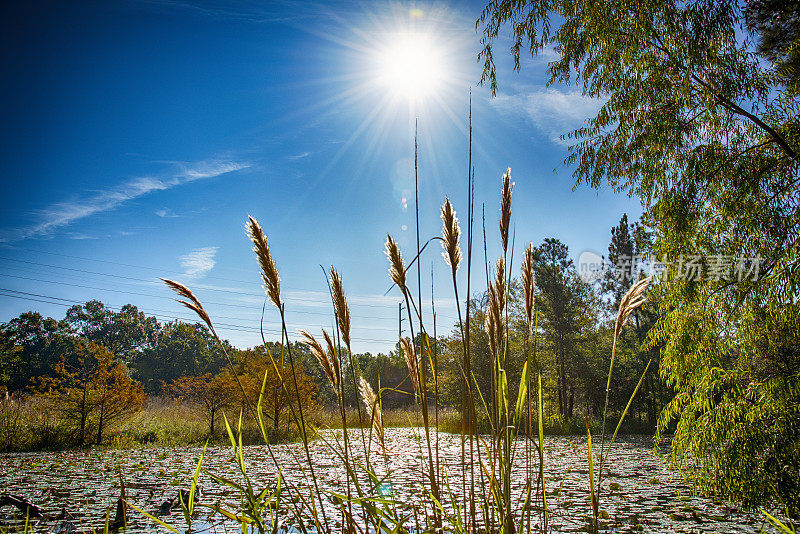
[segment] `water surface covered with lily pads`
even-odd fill
[[[107,512],[112,522],[123,480],[127,501],[183,531],[187,528],[179,508],[164,516],[162,503],[175,498],[179,489],[188,487],[202,450],[199,446],[124,450],[94,449],[83,451],[0,454],[0,480],[3,492],[23,497],[41,508],[45,518],[31,520],[30,527],[36,532],[63,534],[102,531]],[[669,469],[663,459],[654,453],[652,437],[619,437],[610,453],[600,506],[604,529],[616,532],[653,532],[720,533],[774,531],[759,514],[693,495],[678,473]],[[552,532],[585,532],[590,511],[586,439],[581,437],[546,437],[545,442],[545,476]],[[387,455],[381,455],[371,445],[370,462],[381,479],[374,492],[397,497],[400,513],[408,516],[407,526],[413,530],[420,512],[414,513],[413,506],[424,501],[427,454],[418,428],[386,429]],[[212,479],[208,472],[239,482],[242,478],[231,447],[207,447],[199,482],[201,490],[198,502],[236,511],[241,502],[237,491]],[[311,445],[315,474],[322,490],[331,494],[344,494],[344,464],[329,448],[341,435],[334,431],[324,431]],[[309,487],[309,472],[302,444],[272,445],[272,451],[281,468],[284,489]],[[266,446],[249,446],[244,448],[247,471],[255,488],[275,490],[278,471]],[[439,434],[437,459],[453,492],[462,491],[461,443],[458,435]],[[198,507],[194,531],[241,532],[238,526],[206,507]],[[9,505],[0,509],[0,529],[8,531],[22,530],[26,518]],[[291,510],[303,509],[302,499],[283,498],[277,510],[291,532],[298,522]],[[130,531],[165,531],[151,520],[131,509],[128,518]],[[522,493],[526,475],[524,454],[520,453],[515,464],[516,494]],[[325,499],[327,521],[336,528],[341,526],[341,515],[330,496]],[[481,486],[480,473],[476,462],[474,474],[476,485]],[[358,443],[361,430],[353,430],[351,436]],[[364,462],[363,450],[355,455]],[[301,494],[309,496],[311,492],[301,489]]]

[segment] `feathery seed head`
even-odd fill
[[[379,445],[385,454],[385,446],[384,431],[382,417],[382,411],[378,399],[368,381],[367,381],[362,374],[359,378],[359,393],[370,417],[372,427]]]
[[[535,283],[533,253],[533,245],[531,242],[525,251],[521,271],[521,275],[525,301],[525,313],[527,322],[530,328],[533,321],[533,313],[535,301]]]
[[[488,290],[489,296],[484,326],[489,339],[490,353],[496,355],[500,340],[502,339],[502,318],[499,306],[498,295],[494,283],[491,282]]]
[[[331,365],[335,379],[335,386],[337,390],[341,383],[341,363],[336,353],[335,346],[331,337],[324,328],[322,332],[328,348],[327,355],[328,353],[328,359]]]
[[[269,247],[266,236],[257,220],[253,216],[248,216],[248,222],[246,226],[248,234],[254,245],[253,250],[256,254],[261,270],[261,274],[265,290],[270,299],[276,307],[281,308],[280,289],[280,277]]]
[[[331,359],[313,335],[304,330],[299,330],[299,332],[302,337],[302,342],[308,347],[310,351],[316,358],[335,390],[338,390],[338,380],[332,364]]]
[[[401,346],[403,350],[407,365],[415,393],[419,394],[419,384],[418,363],[413,343],[411,341],[407,336],[400,339]]]
[[[349,350],[351,346],[351,340],[350,336],[351,324],[350,312],[346,297],[343,289],[342,278],[332,265],[330,271],[333,299],[336,318],[338,323],[343,341]]]
[[[441,218],[443,222],[443,240],[442,245],[444,250],[443,255],[448,264],[452,267],[453,271],[456,271],[462,259],[462,255],[459,242],[461,232],[455,211],[447,197],[445,203],[441,209]]]
[[[511,197],[514,185],[510,181],[510,166],[502,177],[503,184],[502,188],[501,205],[501,216],[499,225],[504,252],[507,251],[509,238],[509,231],[511,215]]]
[[[617,318],[615,324],[615,338],[619,336],[621,332],[625,322],[634,310],[640,306],[645,300],[643,294],[651,281],[652,277],[647,277],[634,284],[628,291],[621,300]]]
[[[404,261],[400,252],[399,246],[391,236],[387,234],[386,249],[386,253],[390,262],[389,275],[393,282],[403,291],[405,291],[406,283],[406,275]]]
[[[502,257],[497,260],[496,265],[494,287],[496,300],[499,314],[502,315],[505,308],[506,303],[507,283],[505,275],[505,259]]]
[[[215,333],[214,329],[209,316],[202,306],[201,302],[197,299],[189,288],[182,284],[165,278],[160,279],[171,289],[181,296],[189,300],[176,299],[176,301],[196,313],[208,326],[211,332]]]

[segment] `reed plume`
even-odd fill
[[[626,321],[633,311],[640,306],[645,300],[643,294],[650,282],[652,277],[648,277],[639,281],[631,287],[621,300],[617,318],[615,324],[615,332],[614,330],[615,339],[619,336]]]
[[[168,279],[162,278],[160,279],[171,289],[181,296],[189,300],[178,299],[174,299],[179,303],[195,312],[208,326],[212,333],[214,333],[214,329],[209,316],[198,299],[194,295],[190,289],[184,285]]]
[[[341,363],[336,353],[335,346],[332,338],[324,328],[322,331],[327,347],[327,353],[333,369],[336,382],[337,391],[338,391],[338,387],[341,383]]]
[[[413,386],[415,393],[420,394],[419,383],[418,363],[413,343],[411,341],[407,336],[400,339],[400,341],[405,357],[410,376],[411,376]]]
[[[502,257],[497,260],[496,265],[495,279],[493,284],[495,291],[495,299],[497,300],[498,312],[502,315],[506,304],[507,284],[505,274],[505,259]]]
[[[443,255],[448,264],[451,266],[453,271],[457,271],[462,258],[462,254],[459,242],[461,233],[456,213],[447,197],[445,203],[441,209],[441,218],[443,222],[443,239],[442,246],[444,250]]]
[[[370,418],[372,428],[377,438],[378,443],[385,454],[385,440],[381,406],[372,388],[362,374],[359,378],[359,392]]]
[[[327,353],[313,335],[304,330],[298,330],[303,339],[302,341],[309,349],[318,361],[328,379],[336,392],[338,390],[340,375],[338,360],[332,350],[332,343],[326,331],[323,328],[323,335],[328,342],[329,347]]]
[[[338,323],[341,335],[346,347],[350,350],[351,344],[350,329],[351,331],[351,321],[350,312],[345,293],[344,294],[342,278],[332,265],[330,271],[331,281],[335,315]]]
[[[534,252],[533,244],[531,242],[525,251],[521,271],[521,276],[525,302],[525,314],[528,325],[532,325],[533,319],[533,313],[535,302],[535,289],[534,262],[533,258]]]
[[[389,275],[392,280],[400,289],[404,291],[406,286],[406,274],[405,265],[398,245],[391,236],[387,234],[386,249],[386,253],[390,262]]]
[[[256,254],[261,270],[261,274],[265,290],[270,299],[277,308],[281,309],[280,288],[280,277],[269,247],[266,236],[257,220],[253,216],[248,216],[248,222],[246,226],[248,234],[254,245],[253,250]]]
[[[487,310],[485,320],[485,329],[488,335],[491,354],[496,355],[499,344],[502,337],[502,316],[499,297],[495,282],[491,282],[488,290],[489,296]]]
[[[511,197],[513,189],[513,185],[510,181],[510,166],[502,177],[503,184],[502,188],[501,205],[501,216],[499,226],[504,252],[507,251],[509,238],[509,231],[511,215]]]

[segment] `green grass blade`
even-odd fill
[[[236,447],[236,440],[233,432],[226,415],[223,410],[223,417],[225,424],[227,432],[231,445],[234,449],[235,451]]]
[[[521,419],[522,411],[526,400],[528,384],[528,376],[529,370],[527,360],[523,366],[515,410],[515,425],[518,424]]]
[[[175,527],[144,511],[127,501],[125,501],[126,505],[147,517],[147,518],[165,528],[176,534],[180,534],[179,530]]]
[[[599,504],[595,490],[595,476],[593,458],[593,452],[592,441],[588,418],[588,415],[585,420],[587,435],[587,445],[588,453],[590,488],[590,494],[593,516],[593,531],[597,532],[598,508]]]
[[[543,444],[544,435],[543,430],[543,411],[542,388],[542,377],[540,372],[538,375],[538,424],[539,442],[540,468],[542,490],[544,525],[544,531],[547,532],[548,516],[546,489],[543,471],[543,455],[544,457]]]
[[[618,423],[614,432],[611,441],[609,442],[608,449],[612,446],[619,431],[621,427],[623,421],[641,384],[652,361],[651,358],[646,366],[623,412]]]
[[[194,505],[197,485],[199,478],[201,466],[206,452],[208,441],[205,442],[201,455],[195,470],[190,489],[188,501],[188,510],[190,517],[194,511]]]
[[[500,406],[504,408],[504,414],[508,414],[509,406],[509,399],[507,379],[507,375],[505,369],[500,368],[498,375],[498,386],[499,402]]]
[[[781,532],[788,534],[796,534],[796,531],[792,524],[787,525],[767,512],[763,508],[759,508],[762,513],[773,526]]]

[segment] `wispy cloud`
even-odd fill
[[[157,177],[151,176],[138,177],[105,190],[84,193],[74,199],[55,203],[40,210],[35,214],[37,220],[28,226],[0,231],[0,242],[14,242],[37,236],[47,235],[60,228],[95,214],[115,209],[130,200],[138,198],[152,192],[166,190],[201,179],[211,178],[250,167],[247,163],[228,161],[213,160],[197,162],[190,165],[176,164],[177,170],[171,174]]]
[[[219,247],[213,246],[209,246],[194,249],[187,254],[180,257],[180,264],[184,271],[183,276],[190,279],[197,279],[201,278],[211,270],[216,265],[215,257]]]
[[[309,152],[304,152],[302,153],[288,156],[288,159],[292,161],[296,161],[297,160],[306,158],[310,156],[312,154]]]
[[[175,213],[170,209],[168,208],[162,208],[160,209],[159,209],[154,212],[158,217],[165,218],[178,218],[182,216]]]
[[[559,136],[586,125],[586,120],[596,115],[604,101],[586,96],[579,91],[565,91],[552,88],[531,87],[524,87],[512,94],[499,94],[491,101],[498,109],[507,114],[522,115],[539,129],[548,135],[551,141],[558,144],[570,144],[561,140]]]

